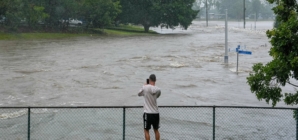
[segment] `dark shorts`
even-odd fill
[[[143,115],[144,129],[150,130],[151,128],[151,124],[156,131],[160,126],[159,125],[160,119],[159,114],[150,114],[144,113]]]

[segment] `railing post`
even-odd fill
[[[213,140],[215,140],[215,106],[213,106]]]
[[[296,110],[295,109],[294,114],[296,121],[296,140],[298,140],[298,110]]]
[[[123,140],[125,140],[125,116],[126,112],[125,111],[125,107],[123,107]]]
[[[28,140],[30,140],[30,114],[31,110],[30,112],[30,107],[28,107],[28,131],[27,129],[28,135]]]

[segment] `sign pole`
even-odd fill
[[[256,31],[256,25],[257,17],[257,13],[255,13],[255,27],[254,27]]]
[[[252,52],[250,51],[240,50],[240,45],[238,45],[237,49],[236,47],[237,59],[236,72],[238,76],[238,72],[239,60],[239,54],[252,55]]]
[[[243,18],[244,24],[243,22],[244,26],[243,26],[245,30],[245,26],[246,22],[245,19],[246,21],[245,16],[245,10],[246,12],[245,4],[245,0],[243,0]]]
[[[225,12],[226,12],[225,27],[225,50],[224,63],[227,64],[228,64],[228,40],[227,42],[228,38],[228,21],[227,23],[228,16],[228,12],[226,8]]]
[[[238,76],[238,69],[239,55],[240,45],[238,45],[237,49],[236,47],[237,57],[237,61],[236,72]]]
[[[239,56],[239,52],[237,50],[237,65],[236,70],[238,76],[238,68]]]
[[[208,28],[208,5],[207,0],[206,1],[205,5],[206,3],[206,25]]]

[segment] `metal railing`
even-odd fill
[[[17,140],[26,139],[37,140],[41,139],[45,140],[49,139],[54,140],[58,139],[65,140],[99,140],[125,140],[144,139],[142,118],[143,110],[142,106],[79,106],[75,107],[0,107],[0,140]],[[160,119],[161,129],[160,127],[161,140],[174,140],[223,139],[231,140],[235,139],[264,139],[289,140],[294,139],[298,140],[298,121],[295,120],[293,111],[297,110],[297,108],[282,108],[260,107],[228,106],[160,106]],[[153,131],[150,131],[152,137],[154,137]]]

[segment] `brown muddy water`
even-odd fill
[[[229,65],[224,64],[224,21],[209,22],[210,27],[205,27],[205,21],[194,21],[192,26],[187,30],[176,29],[172,30],[156,28],[151,29],[160,33],[159,35],[145,36],[115,37],[116,36],[98,37],[92,36],[58,40],[8,41],[0,41],[0,106],[142,106],[144,99],[137,97],[137,93],[149,75],[153,73],[157,75],[157,84],[163,92],[158,100],[158,105],[184,105],[269,106],[263,101],[258,101],[254,94],[250,92],[246,79],[255,63],[266,63],[273,59],[268,54],[270,47],[265,31],[272,28],[273,22],[258,22],[256,30],[240,28],[241,22],[229,22]],[[122,139],[122,108],[119,109],[83,109],[85,110],[31,109],[32,124],[31,129],[32,139],[61,139],[65,140],[84,139]],[[217,139],[249,139],[253,136],[257,139],[293,139],[295,135],[295,123],[291,110],[282,110],[272,111],[266,110],[218,109],[217,113],[216,128]],[[208,108],[188,109],[175,109],[161,108],[161,132],[163,140],[184,139],[212,139],[212,109]],[[27,109],[6,110],[2,109],[0,113],[1,126],[0,131],[0,139],[27,139]],[[143,139],[143,134],[141,120],[142,109],[127,109],[127,139]],[[252,51],[252,55],[239,55],[239,74],[235,74],[236,66],[236,53],[232,51],[237,45],[246,46],[245,50]],[[294,91],[293,87],[285,87],[284,91]],[[286,106],[282,102],[276,106]],[[271,122],[281,122],[273,124]]]
[[[210,27],[205,27],[205,22],[196,21],[188,30],[169,30],[157,28],[151,28],[161,35],[145,36],[117,37],[86,37],[58,40],[9,41],[0,41],[0,73],[1,77],[0,84],[0,106],[48,106],[95,105],[142,105],[142,100],[135,95],[151,72],[157,74],[157,84],[162,90],[162,95],[158,101],[158,105],[239,105],[268,106],[263,102],[259,102],[251,92],[246,82],[246,78],[251,70],[252,65],[259,62],[267,63],[272,59],[268,54],[270,47],[264,30],[272,28],[272,22],[262,22],[258,23],[260,29],[254,30],[238,28],[238,22],[229,22],[229,46],[231,50],[236,48],[238,44],[246,46],[246,50],[252,51],[253,55],[240,55],[239,62],[239,74],[235,74],[236,64],[236,52],[230,52],[228,67],[223,63],[224,57],[224,21],[209,22]],[[278,105],[284,106],[284,102]],[[289,88],[285,90],[293,90]]]

